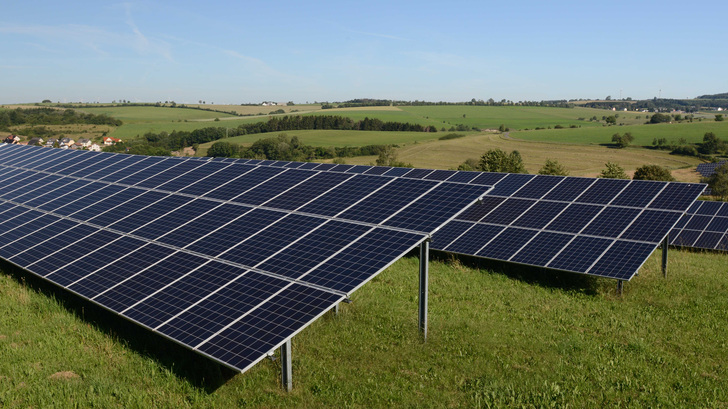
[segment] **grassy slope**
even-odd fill
[[[498,134],[481,133],[445,141],[434,141],[408,145],[397,150],[399,160],[412,164],[416,167],[447,169],[454,168],[469,158],[477,158],[489,149],[498,148],[506,151],[519,150],[529,173],[537,173],[547,159],[556,159],[567,168],[572,176],[596,176],[604,168],[604,164],[609,161],[618,163],[628,171],[633,170],[645,164],[658,164],[673,169],[696,165],[700,162],[695,158],[671,155],[666,151],[661,151],[638,148],[615,149],[602,146],[590,146],[507,140]],[[345,158],[347,163],[356,164],[368,164],[374,161],[375,157],[357,157],[355,158]]]
[[[728,121],[718,122],[705,120],[691,123],[658,124],[642,125],[629,125],[613,127],[601,127],[585,129],[553,129],[511,132],[512,138],[534,141],[585,144],[610,144],[612,135],[616,133],[622,133],[631,132],[635,139],[632,145],[651,146],[654,138],[665,138],[669,141],[677,142],[679,138],[684,138],[690,143],[701,143],[705,132],[713,132],[720,138],[724,140],[728,139]]]
[[[83,310],[71,313],[52,297],[32,290],[4,273],[0,275],[0,407],[96,406],[101,407],[295,407],[485,407],[489,406],[656,407],[725,407],[728,402],[728,374],[726,346],[728,335],[728,278],[724,270],[727,255],[670,251],[670,273],[666,280],[660,275],[658,251],[626,287],[623,299],[614,297],[614,281],[567,275],[547,280],[542,273],[516,270],[497,273],[452,261],[431,264],[429,338],[423,345],[417,330],[417,258],[404,258],[353,295],[353,304],[343,306],[339,317],[325,316],[294,338],[294,391],[288,395],[279,389],[279,363],[266,361],[211,391],[177,375],[187,362],[165,365],[158,354],[148,354],[115,335],[115,331],[80,318]],[[53,374],[64,373],[71,378],[55,379]]]

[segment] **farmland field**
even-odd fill
[[[98,407],[432,407],[724,407],[728,399],[728,372],[726,350],[728,335],[728,278],[724,270],[727,255],[671,250],[668,278],[661,277],[659,250],[650,258],[637,277],[627,284],[622,299],[615,296],[614,281],[567,274],[554,276],[510,266],[494,267],[467,259],[443,259],[431,262],[429,334],[425,344],[417,330],[417,257],[400,260],[352,296],[353,304],[343,305],[339,316],[325,315],[293,339],[293,391],[287,394],[280,389],[280,361],[263,361],[244,374],[231,377],[225,371],[217,372],[191,353],[180,352],[151,335],[139,335],[103,318],[88,304],[72,302],[75,297],[57,293],[12,274],[0,273],[0,393],[0,406],[9,408],[61,406]]]
[[[667,123],[659,124],[600,127],[585,129],[552,129],[511,132],[510,137],[531,141],[584,144],[611,144],[611,138],[613,134],[631,132],[635,139],[632,145],[651,146],[655,138],[666,138],[668,142],[676,142],[682,137],[689,143],[701,143],[706,132],[713,132],[720,138],[724,140],[728,139],[728,121],[718,122],[705,120],[691,123]]]
[[[410,144],[397,150],[399,160],[412,164],[416,167],[443,169],[455,168],[469,158],[478,158],[489,149],[499,148],[505,151],[518,150],[522,156],[528,173],[537,173],[547,159],[556,159],[567,168],[572,176],[597,176],[608,161],[617,163],[629,172],[645,164],[657,164],[673,170],[689,167],[695,167],[700,162],[697,158],[673,155],[666,151],[637,148],[616,149],[603,146],[587,146],[571,144],[558,144],[504,139],[500,134],[478,133],[461,138],[443,141],[438,140],[415,144]],[[376,157],[363,157],[345,158],[347,164],[372,164]],[[692,170],[684,174],[683,181],[697,182],[699,178],[697,173]]]

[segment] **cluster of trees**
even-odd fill
[[[18,108],[13,110],[6,110],[0,111],[0,130],[8,131],[10,126],[27,125],[53,125],[86,124],[103,125],[120,126],[122,121],[103,114],[98,115],[82,113],[75,111],[71,109],[61,110],[50,108]]]
[[[722,200],[728,199],[728,163],[719,166],[715,169],[715,173],[709,177],[701,179],[701,182],[706,183],[711,190],[711,194],[718,197]]]
[[[339,116],[312,115],[308,116],[290,116],[272,117],[267,121],[248,124],[242,124],[235,128],[213,127],[203,128],[191,131],[179,131],[154,133],[150,132],[145,134],[141,138],[143,142],[155,147],[171,150],[178,150],[182,148],[219,140],[224,138],[250,134],[269,133],[311,129],[332,130],[400,131],[419,132],[437,132],[437,128],[416,124],[393,122],[385,122],[378,119],[367,118],[356,121],[350,118]]]
[[[509,153],[497,148],[491,149],[484,153],[478,160],[474,159],[469,159],[459,166],[457,170],[496,172],[511,173],[527,173],[520,152],[516,150]],[[556,175],[567,176],[569,173],[567,169],[556,160],[548,159],[538,173],[544,175]]]
[[[207,152],[207,157],[233,157],[291,161],[310,161],[324,159],[330,159],[339,157],[370,156],[381,155],[382,152],[394,152],[395,145],[370,145],[359,147],[316,147],[303,144],[297,136],[290,136],[283,133],[275,137],[264,138],[256,141],[249,147],[224,141],[214,142]]]
[[[627,132],[623,135],[619,134],[620,133],[615,133],[612,137],[612,142],[614,142],[618,148],[623,148],[628,146],[634,139],[633,135],[629,132]]]

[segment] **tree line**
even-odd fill
[[[317,147],[303,144],[297,136],[292,136],[282,133],[275,137],[264,138],[256,141],[249,147],[224,141],[215,142],[208,150],[206,156],[211,157],[249,158],[288,161],[309,161],[347,157],[380,155],[383,151],[391,150],[392,146],[382,145],[370,145],[359,147]]]
[[[71,109],[61,110],[50,108],[19,108],[12,110],[0,110],[0,130],[8,131],[11,126],[26,125],[57,125],[80,124],[106,125],[117,126],[122,125],[122,121],[103,114],[90,114],[78,112]]]
[[[289,116],[273,117],[266,121],[248,124],[242,124],[235,128],[213,127],[208,127],[190,131],[178,131],[154,133],[150,132],[143,135],[140,141],[156,148],[164,148],[172,151],[181,149],[185,147],[211,142],[230,137],[252,134],[282,132],[297,130],[347,130],[413,132],[438,132],[434,126],[424,126],[417,124],[394,122],[387,122],[374,118],[366,118],[356,121],[348,117],[319,115],[312,115],[308,116]]]

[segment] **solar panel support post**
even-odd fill
[[[663,277],[666,278],[667,276],[668,253],[669,239],[669,235],[666,235],[664,239],[661,248],[662,246],[662,267]]]
[[[623,280],[618,280],[617,283],[617,296],[621,297],[623,294]]]
[[[420,244],[419,287],[419,328],[423,335],[423,340],[426,341],[427,333],[427,320],[428,298],[428,281],[429,259],[429,239],[424,241]]]
[[[282,387],[289,393],[292,389],[292,367],[291,344],[291,339],[288,339],[281,347],[281,375]]]

